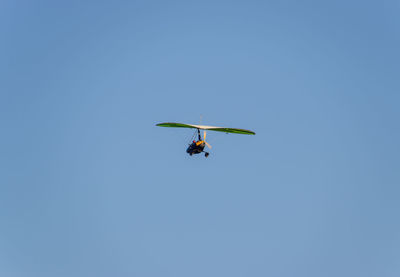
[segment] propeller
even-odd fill
[[[204,130],[203,136],[204,136],[203,140],[207,146],[207,147],[211,149],[212,148],[210,144],[206,142],[206,130]]]

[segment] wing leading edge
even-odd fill
[[[179,123],[167,122],[165,123],[161,123],[155,125],[157,126],[164,127],[168,127],[189,128],[193,128],[206,130],[223,132],[228,133],[244,134],[251,135],[255,135],[255,132],[254,132],[250,130],[234,128],[218,127],[214,126],[196,125]]]

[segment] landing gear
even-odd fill
[[[206,158],[210,155],[209,154],[208,152],[205,152],[205,156]]]

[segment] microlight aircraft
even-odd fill
[[[206,157],[210,156],[208,152],[204,151],[205,146],[211,149],[211,145],[206,142],[206,130],[223,132],[228,133],[244,134],[251,135],[255,135],[255,132],[249,130],[234,128],[220,127],[212,126],[198,125],[179,123],[168,122],[156,124],[156,126],[165,127],[189,128],[197,129],[198,140],[192,140],[192,141],[186,151],[191,157],[194,154],[199,154],[204,152]],[[200,130],[203,130],[203,139],[202,139]]]

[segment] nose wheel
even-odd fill
[[[205,156],[206,158],[210,155],[209,154],[208,152],[205,152]]]

